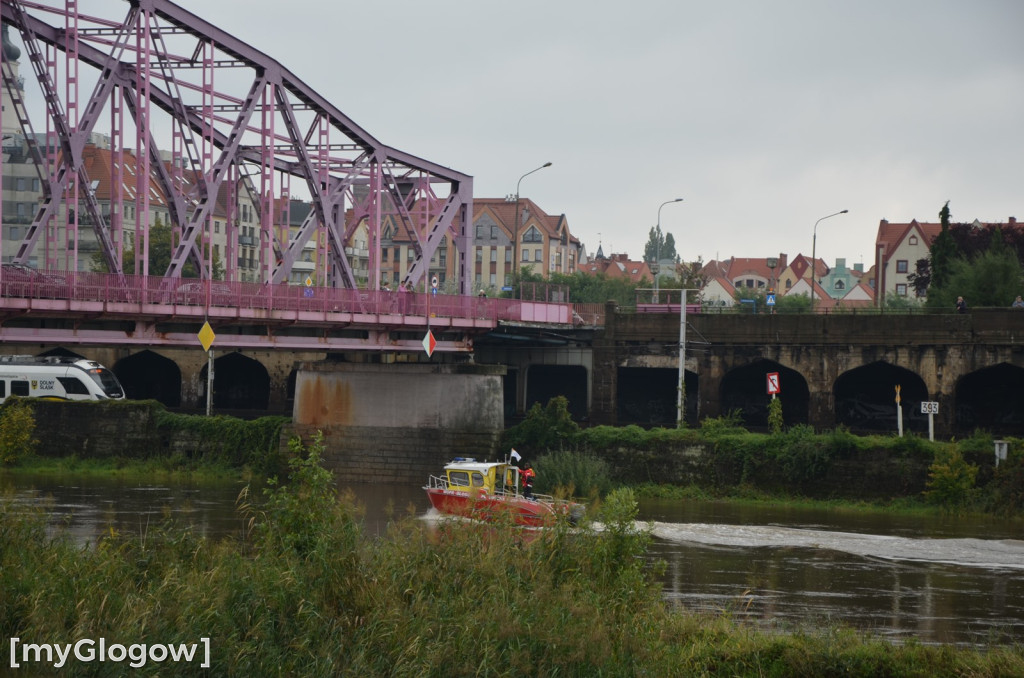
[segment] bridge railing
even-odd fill
[[[28,300],[28,307],[58,309],[61,301],[105,304],[108,311],[132,312],[132,306],[151,305],[167,307],[195,307],[317,313],[348,313],[372,316],[413,316],[481,320],[495,323],[501,321],[576,324],[571,304],[497,298],[390,291],[224,281],[86,272],[47,271],[6,264],[0,267],[0,302],[8,306]]]

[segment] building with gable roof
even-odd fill
[[[928,258],[931,244],[941,231],[941,223],[925,223],[914,220],[908,223],[890,223],[884,219],[880,221],[876,237],[874,277],[873,282],[876,305],[883,306],[887,295],[893,294],[903,297],[910,296],[913,292],[908,275],[915,273],[917,260]]]
[[[603,251],[600,246],[595,259],[580,266],[579,271],[591,275],[603,274],[610,279],[628,279],[631,283],[638,284],[645,280],[653,282],[653,275],[647,262],[630,260],[627,253],[614,253],[609,257],[603,256]]]
[[[583,253],[581,242],[571,234],[565,214],[549,215],[530,199],[521,197],[518,204],[519,228],[515,229],[517,206],[515,199],[474,198],[473,259],[470,265],[475,287],[494,291],[512,285],[513,273],[524,267],[531,273],[547,277],[554,273],[570,275],[578,270]],[[519,235],[518,248],[514,242],[514,233]],[[517,249],[519,261],[513,264]]]

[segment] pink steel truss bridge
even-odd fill
[[[388,220],[409,234],[416,255],[405,279],[413,285],[427,278],[429,261],[448,234],[457,248],[456,278],[460,295],[472,294],[470,274],[466,266],[472,220],[472,177],[384,145],[274,59],[167,0],[101,1],[88,6],[100,16],[81,13],[78,0],[25,1],[1,0],[3,25],[19,35],[45,105],[45,115],[31,116],[10,61],[4,58],[0,70],[17,118],[39,170],[43,197],[12,262],[25,265],[33,256],[55,270],[61,254],[77,265],[78,229],[93,229],[108,271],[122,275],[129,241],[135,244],[135,274],[178,278],[189,261],[205,279],[211,278],[213,215],[218,199],[226,212],[226,281],[235,281],[238,234],[236,209],[240,192],[255,206],[258,225],[259,279],[274,284],[284,282],[307,242],[319,242],[323,285],[355,290],[357,280],[346,250],[362,223],[367,230],[368,286],[377,290],[381,278],[381,226]],[[165,200],[174,235],[173,255],[167,271],[148,271],[150,202],[156,194]],[[134,148],[134,169],[113,160],[104,177],[90,175],[82,153],[94,132],[108,136],[112,158]],[[297,229],[279,228],[281,197],[294,194],[305,195],[313,207]],[[100,179],[127,190],[113,190],[106,210],[93,193]],[[68,221],[62,240],[55,222],[63,217]]]

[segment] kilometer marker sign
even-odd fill
[[[429,329],[423,339],[422,344],[425,352],[426,352],[429,358],[432,354],[436,346],[436,341],[431,331]]]

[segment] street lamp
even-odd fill
[[[844,214],[849,211],[845,209],[818,219],[815,223],[814,227],[812,245],[812,257],[810,269],[811,273],[810,296],[810,308],[813,313],[814,301],[815,295],[814,284],[816,261],[816,228],[819,222],[825,219],[836,216],[840,214]]]
[[[654,276],[654,294],[653,303],[658,303],[659,284],[658,280],[660,269],[660,249],[661,239],[660,219],[661,209],[666,205],[683,201],[683,198],[677,198],[665,202],[660,205],[658,211],[658,215],[656,231],[656,250],[654,264],[652,268],[652,272]]]
[[[681,294],[679,354],[678,381],[677,406],[677,428],[683,428],[685,420],[685,366],[686,344],[686,317],[687,293],[693,291],[700,291],[697,289],[682,289]]]
[[[517,183],[515,198],[515,221],[512,228],[513,242],[513,260],[512,264],[513,284],[519,279],[517,273],[519,264],[518,259],[518,234],[520,226],[519,221],[519,203],[520,193],[519,193],[521,181],[527,176],[544,168],[551,166],[552,162],[546,162],[545,164],[526,173],[520,177]]]

